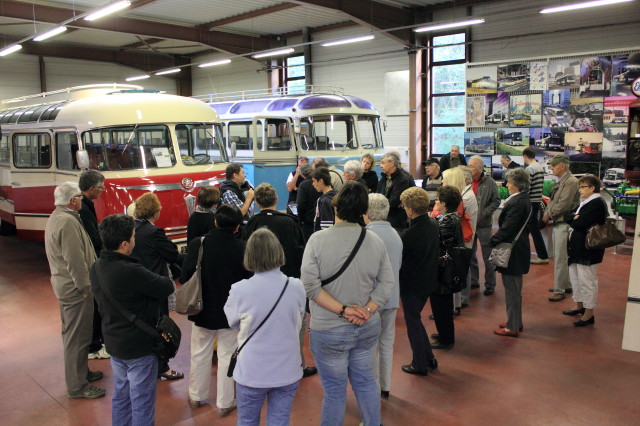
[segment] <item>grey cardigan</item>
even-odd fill
[[[501,204],[496,182],[491,177],[484,175],[481,180],[476,197],[478,203],[477,228],[491,227],[493,223],[493,215],[499,206]]]
[[[302,262],[301,279],[305,287],[306,294],[310,301],[311,320],[310,327],[314,330],[326,330],[350,324],[347,320],[313,302],[323,289],[342,304],[363,306],[370,300],[381,307],[385,305],[391,296],[395,283],[395,279],[383,241],[372,232],[368,231],[360,249],[348,268],[342,275],[332,282],[322,287],[321,280],[331,277],[341,268],[357,242],[361,229],[359,225],[354,223],[340,222],[324,230],[312,234],[306,246]],[[369,321],[375,320],[378,316],[377,311]]]
[[[551,219],[556,223],[565,222],[564,215],[576,209],[579,204],[579,187],[577,178],[567,171],[552,187],[550,200],[546,209],[546,212]]]

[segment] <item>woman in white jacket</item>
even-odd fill
[[[242,345],[256,330],[275,305],[273,311],[264,324],[250,339],[238,355],[233,377],[236,382],[236,392],[238,412],[238,426],[260,425],[260,414],[265,398],[268,399],[267,425],[288,425],[292,405],[302,374],[299,344],[299,331],[305,307],[305,293],[303,285],[299,279],[286,277],[279,269],[285,262],[283,250],[275,235],[266,228],[260,228],[252,234],[247,243],[244,258],[244,267],[256,275],[232,285],[224,310],[230,327],[239,329],[238,344]],[[281,299],[276,303],[282,293]]]

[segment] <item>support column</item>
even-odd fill
[[[191,97],[193,95],[192,82],[192,66],[183,66],[181,70],[176,79],[176,91],[179,96]],[[182,66],[183,65],[189,65],[192,59],[183,57],[176,57],[175,59],[176,65]]]
[[[41,93],[43,93],[47,92],[46,71],[46,65],[43,56],[39,56],[39,71],[40,79]]]
[[[303,48],[305,67],[305,79],[306,85],[313,85],[312,68],[311,64],[312,64],[311,48],[311,44],[305,44]],[[303,43],[311,43],[311,35],[308,27],[303,27],[302,32],[302,37]]]
[[[426,154],[425,150],[428,145],[427,119],[427,94],[428,86],[426,76],[428,70],[424,60],[425,50],[415,50],[409,52],[409,142],[408,146],[409,154],[409,171],[414,178],[421,178],[423,174],[422,160]]]

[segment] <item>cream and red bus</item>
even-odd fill
[[[105,191],[95,203],[98,220],[113,213],[125,213],[134,200],[145,192],[156,192],[162,204],[162,214],[156,225],[162,227],[170,238],[177,242],[185,241],[188,217],[195,207],[195,196],[200,187],[219,184],[224,178],[224,171],[228,163],[223,143],[219,116],[207,105],[194,99],[144,90],[139,86],[110,84],[77,87],[4,101],[0,105],[0,229],[4,234],[16,230],[20,239],[42,240],[47,219],[54,208],[53,193],[55,186],[65,181],[77,181],[81,172],[88,168],[100,171],[105,177]]]

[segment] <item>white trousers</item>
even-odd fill
[[[569,273],[572,285],[573,285],[573,297],[574,301],[583,303],[583,307],[587,309],[594,309],[597,303],[598,288],[597,265],[589,265],[575,264],[576,263],[569,265]]]
[[[228,408],[233,405],[235,393],[235,383],[233,379],[226,376],[231,356],[237,346],[238,330],[230,329],[211,330],[193,325],[191,337],[191,362],[189,382],[189,397],[194,401],[200,401],[208,399],[212,372],[212,360],[214,348],[214,340],[217,336],[218,371],[217,376],[217,393],[216,404],[219,409]]]
[[[378,350],[374,352],[374,372],[375,378],[378,383],[381,390],[386,391],[390,391],[392,367],[393,355],[393,348],[395,337],[395,323],[397,308],[390,309],[381,309],[378,311],[381,319],[381,331],[378,342]]]

